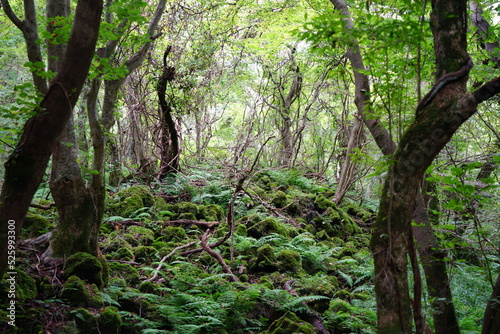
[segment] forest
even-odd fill
[[[500,115],[500,3],[492,0],[123,0],[0,0],[0,268],[0,333],[89,334],[226,334],[345,333],[417,334],[500,333]]]

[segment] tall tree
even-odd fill
[[[64,130],[79,96],[88,73],[91,61],[94,54],[98,35],[102,10],[102,0],[79,0],[76,9],[72,30],[65,54],[58,73],[52,81],[48,90],[35,115],[26,123],[18,145],[5,164],[5,179],[0,197],[0,247],[1,251],[0,274],[4,273],[7,267],[7,255],[9,244],[7,237],[8,233],[9,222],[15,222],[16,232],[18,236],[30,203],[41,181],[49,160],[53,146],[59,136]],[[22,27],[21,21],[13,13],[7,0],[2,0],[2,6],[11,19],[18,27]],[[34,2],[26,1],[25,11],[34,10]],[[31,17],[36,17],[36,13],[30,13]]]

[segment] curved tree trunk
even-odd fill
[[[163,58],[163,72],[158,81],[157,87],[157,91],[160,107],[160,160],[160,170],[157,177],[162,181],[169,173],[176,173],[179,169],[179,162],[180,148],[179,137],[175,122],[172,116],[172,109],[170,105],[166,100],[166,89],[168,82],[174,81],[175,75],[175,67],[167,66],[166,59],[171,50],[171,46],[169,46],[165,52]]]
[[[40,112],[26,123],[22,136],[14,152],[9,158],[6,164],[5,180],[2,188],[0,210],[0,235],[4,237],[0,239],[1,258],[0,265],[0,275],[4,273],[7,266],[7,254],[8,246],[7,237],[9,221],[15,221],[18,236],[30,203],[41,181],[50,157],[53,145],[66,126],[73,108],[77,101],[86,78],[95,49],[100,23],[102,8],[102,0],[78,0],[72,31],[66,52],[59,72],[54,79],[44,99],[40,104]]]

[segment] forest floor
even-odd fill
[[[224,175],[209,174],[205,171],[194,171],[187,175],[179,175],[162,183],[123,186],[121,190],[110,189],[105,218],[101,227],[100,244],[106,265],[90,254],[77,253],[58,265],[46,266],[40,259],[47,245],[20,244],[17,251],[16,288],[16,327],[3,324],[7,333],[252,333],[375,333],[376,315],[373,285],[373,263],[369,248],[370,229],[375,216],[373,203],[360,201],[348,196],[340,207],[331,201],[333,187],[323,181],[307,177],[296,171],[267,171],[259,173],[237,193]],[[481,267],[462,261],[450,263],[455,302],[463,333],[479,332],[489,288]],[[33,208],[26,220],[22,237],[32,240],[52,230],[57,220],[57,211]],[[4,280],[0,288],[2,318],[8,319],[8,302],[9,284]],[[432,309],[426,308],[426,321],[432,326]],[[36,201],[40,204],[50,203],[50,198]]]

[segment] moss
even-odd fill
[[[288,334],[292,333],[311,334],[315,334],[316,332],[315,328],[309,323],[305,322],[298,317],[295,313],[291,312],[287,312],[280,318],[273,322],[269,328],[263,333],[266,334]]]
[[[349,215],[358,218],[364,222],[366,223],[373,222],[375,218],[375,214],[359,206],[352,202],[350,202],[345,205],[341,209]]]
[[[296,251],[292,250],[283,250],[278,253],[276,257],[277,263],[277,267],[278,271],[283,272],[299,273],[302,268],[302,263],[300,253]]]
[[[94,315],[84,308],[79,308],[71,311],[72,316],[77,328],[80,333],[92,333],[97,330],[96,325],[96,319]]]
[[[288,200],[287,195],[282,191],[277,191],[277,192],[273,194],[271,202],[278,208],[284,208],[286,205],[287,207]]]
[[[117,203],[109,204],[107,210],[111,215],[123,217],[129,217],[136,211],[144,207],[144,204],[142,199],[139,195],[135,194]]]
[[[340,299],[343,300],[347,300],[351,299],[352,295],[348,290],[343,289],[341,290],[336,291],[335,295]],[[348,304],[347,301],[346,303]]]
[[[126,241],[132,246],[136,246],[143,245],[147,246],[151,244],[154,240],[154,232],[150,229],[144,227],[138,226],[131,226],[127,228]]]
[[[174,242],[178,242],[187,238],[187,235],[184,229],[181,227],[166,226],[163,230],[162,235],[164,236],[164,240]]]
[[[335,210],[336,211],[338,210],[336,205],[330,200],[326,198],[323,194],[318,194],[320,195],[317,195],[315,200],[314,203],[316,208],[323,211],[329,209],[327,208],[331,208]]]
[[[340,298],[335,298],[330,301],[330,303],[328,311],[330,311],[336,313],[349,313],[352,307],[350,303]]]
[[[178,214],[185,213],[189,213],[193,214],[196,217],[198,214],[198,207],[196,204],[189,202],[181,202],[174,204],[171,209],[171,211]]]
[[[141,283],[138,288],[140,292],[158,295],[161,295],[161,285],[158,283],[154,283],[150,281],[145,281]]]
[[[168,205],[163,197],[154,197],[154,208],[155,208],[157,212],[168,211],[170,210],[170,206]]]
[[[257,254],[256,258],[251,260],[249,266],[251,270],[258,271],[271,272],[276,271],[277,259],[274,253],[273,248],[268,244],[266,244],[257,249]]]
[[[133,252],[135,256],[135,260],[138,262],[146,263],[150,263],[157,252],[156,248],[155,248],[151,246],[140,246],[133,249]]]
[[[120,316],[116,307],[111,306],[104,309],[100,314],[97,320],[98,323],[99,333],[103,333],[112,334],[119,333],[120,328],[122,324],[121,316]]]
[[[136,185],[138,186],[133,186],[123,190],[119,191],[116,195],[120,200],[120,201],[124,201],[127,198],[129,198],[133,196],[137,196],[140,197],[144,205],[142,206],[150,207],[154,205],[155,204],[155,200],[153,196],[147,187],[140,185]]]
[[[179,213],[177,217],[177,219],[194,220],[196,220],[196,215],[192,213],[188,212],[186,213]]]
[[[220,206],[216,204],[209,204],[211,205],[201,206],[199,208],[199,212],[198,217],[199,219],[203,219],[207,221],[220,221],[223,219],[224,215],[224,211],[221,206]]]
[[[287,229],[285,225],[281,223],[270,217],[266,219],[260,221],[256,223],[251,222],[247,225],[248,235],[257,239],[270,234],[274,233],[279,234],[283,236],[287,236]]]
[[[66,300],[70,305],[76,306],[80,306],[95,307],[95,308],[102,307],[104,303],[102,296],[99,290],[95,284],[86,284],[83,280],[76,276],[72,276],[67,279],[67,281],[63,284],[63,288],[61,292],[61,298]]]
[[[120,260],[129,261],[133,260],[134,256],[132,251],[133,247],[121,236],[117,234],[112,235],[114,236],[108,238],[105,243],[103,248],[106,255],[106,258],[111,259],[115,259]]]
[[[134,285],[138,283],[139,281],[140,276],[139,275],[138,270],[131,265],[127,263],[111,262],[109,265],[110,272],[111,276],[118,277],[120,277],[126,280],[129,284]]]
[[[246,237],[248,235],[247,228],[245,225],[241,224],[237,224],[234,230],[235,235],[244,236]]]
[[[271,290],[274,289],[274,286],[270,278],[266,276],[261,276],[259,279],[258,283]]]
[[[99,287],[104,287],[104,282],[102,273],[103,271],[103,267],[100,261],[94,256],[90,254],[82,252],[77,253],[72,255],[67,259],[65,268],[63,278],[67,278],[74,275],[90,283],[94,283]]]
[[[1,282],[2,290],[2,296],[5,292],[5,295],[11,293],[15,288],[16,300],[20,302],[34,300],[38,293],[37,288],[36,281],[28,275],[23,271],[17,268],[13,270],[13,274],[7,273],[5,274],[3,282]]]
[[[77,327],[75,323],[73,321],[69,321],[63,323],[52,332],[55,334],[79,334],[80,332]]]
[[[46,218],[40,215],[36,214],[29,213],[25,218],[23,223],[22,234],[23,238],[33,238],[41,235],[47,232],[55,226]]]

